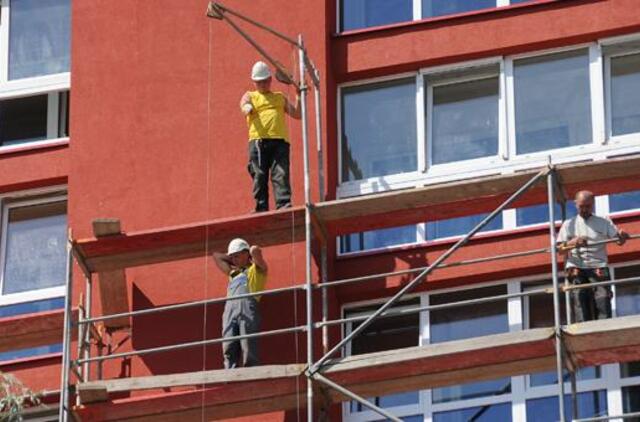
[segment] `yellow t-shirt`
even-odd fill
[[[253,262],[246,270],[247,286],[249,293],[255,293],[264,290],[266,284],[267,278],[267,272],[260,268]],[[242,272],[244,270],[236,269],[229,274],[230,280]],[[256,300],[259,301],[261,297],[256,295]]]
[[[253,112],[247,115],[247,121],[249,132],[249,139],[281,138],[288,142],[288,132],[285,117],[286,98],[281,92],[270,92],[263,94],[258,91],[250,91],[249,94]]]

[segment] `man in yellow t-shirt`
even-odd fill
[[[256,245],[250,246],[244,239],[236,238],[229,243],[227,253],[214,252],[213,257],[218,268],[229,278],[227,290],[227,298],[259,292],[264,290],[267,278],[267,264],[262,255],[261,248]],[[259,331],[260,319],[259,304],[260,296],[226,300],[222,322],[222,337],[224,338],[256,333]],[[256,337],[223,342],[223,355],[225,369],[253,366],[259,365],[257,339]]]
[[[291,193],[289,177],[289,157],[290,153],[289,136],[285,117],[285,113],[296,119],[300,119],[300,98],[297,94],[294,106],[283,93],[271,91],[272,76],[269,68],[263,61],[258,61],[253,65],[251,77],[255,86],[255,90],[245,92],[240,101],[240,107],[246,118],[248,128],[249,150],[249,158],[248,169],[253,181],[253,195],[256,202],[255,211],[260,212],[269,210],[268,189],[268,181],[270,172],[275,199],[276,209],[291,207]]]

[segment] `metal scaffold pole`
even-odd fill
[[[298,35],[299,68],[300,97],[301,107],[302,133],[303,149],[305,206],[305,266],[306,288],[306,311],[307,333],[307,365],[310,369],[313,364],[313,293],[311,263],[311,200],[310,191],[308,130],[306,100],[307,94],[307,86],[305,82],[306,61],[302,35]],[[312,422],[314,413],[313,404],[314,400],[313,393],[313,381],[311,377],[307,377],[307,420]]]
[[[73,257],[71,240],[67,241],[67,258],[66,275],[65,298],[64,326],[63,337],[62,365],[61,374],[61,383],[58,419],[61,422],[66,422],[68,419],[69,395],[69,385],[70,355],[71,341],[72,319],[72,308],[71,304],[72,298],[72,267]],[[69,239],[72,239],[70,234]]]
[[[564,401],[563,357],[562,346],[562,335],[560,313],[560,303],[558,275],[557,246],[556,240],[554,206],[555,208],[555,171],[551,171],[547,177],[548,198],[549,218],[549,225],[550,247],[552,271],[554,310],[555,343],[556,355],[556,363],[558,386],[559,412],[559,421],[565,422]]]

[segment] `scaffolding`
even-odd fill
[[[625,360],[640,359],[640,316],[562,325],[560,318],[560,292],[593,287],[560,285],[554,207],[559,201],[565,217],[565,186],[640,174],[640,157],[627,157],[599,162],[556,165],[550,162],[542,168],[513,174],[486,177],[364,197],[324,202],[320,117],[320,76],[309,58],[301,35],[295,40],[216,3],[210,3],[207,16],[227,22],[277,69],[276,77],[283,82],[296,85],[301,94],[305,205],[285,210],[210,221],[192,225],[135,233],[122,233],[118,220],[99,220],[94,223],[95,239],[69,239],[64,320],[63,357],[59,417],[64,422],[74,414],[94,420],[110,394],[141,389],[167,388],[203,384],[263,383],[275,389],[278,400],[231,390],[230,394],[246,394],[254,406],[250,411],[286,408],[296,402],[296,380],[306,379],[307,421],[318,420],[313,411],[320,400],[354,400],[392,421],[401,420],[363,397],[411,389],[448,385],[467,381],[555,369],[558,381],[559,419],[564,422],[565,369],[570,373],[573,403],[576,399],[575,371],[586,363],[608,363],[622,355]],[[247,239],[265,246],[290,242],[291,224],[300,229],[304,220],[304,234],[292,240],[305,242],[305,283],[232,297],[210,299],[131,311],[127,302],[125,269],[203,256],[212,245],[221,245],[242,233],[255,233]],[[327,243],[336,236],[358,230],[373,229],[423,221],[425,210],[469,199],[469,192],[484,199],[487,207],[500,203],[490,214],[427,267],[329,281],[327,274]],[[333,357],[377,319],[534,295],[553,295],[554,326],[400,350],[339,358]],[[104,335],[131,326],[131,317],[297,291],[305,292],[306,324],[233,337],[218,338],[117,353],[118,346],[105,349]],[[283,365],[113,380],[102,380],[103,361],[204,346],[234,340],[286,334],[295,332],[305,332],[307,348],[306,364]],[[550,254],[553,288],[401,310],[390,309],[436,269],[518,258],[536,254]],[[504,210],[522,202],[525,193],[545,195],[549,213],[549,247],[449,263],[445,262]],[[413,278],[369,316],[329,320],[327,289],[402,274]],[[229,14],[266,30],[295,47],[299,54],[298,81],[228,17]],[[310,191],[307,92],[306,78],[311,79],[315,95],[316,131],[319,172],[320,202],[313,204]],[[84,274],[85,299],[75,321],[72,307],[74,259]],[[358,327],[330,348],[327,328],[359,321]],[[312,239],[320,242],[320,283],[312,282]],[[98,276],[104,315],[94,316],[92,312],[94,276]],[[322,357],[314,358],[313,331],[322,330]],[[322,321],[313,321],[314,291],[320,292]],[[124,420],[145,415],[133,415],[111,407],[110,417]],[[78,341],[77,357],[72,359],[71,344],[75,327]],[[638,277],[599,283],[609,285],[640,281]],[[202,399],[202,406],[222,406],[213,399]],[[324,385],[322,397],[318,397],[315,385]],[[76,408],[70,407],[72,391],[76,396]],[[71,388],[70,375],[78,379],[75,389]],[[107,332],[99,330],[96,323],[103,323]],[[97,355],[92,355],[92,342],[96,343]],[[105,312],[105,296],[109,306],[112,312]],[[226,412],[238,410],[227,403]],[[572,420],[578,421],[575,404]],[[92,376],[92,363],[96,366],[96,377]],[[230,416],[221,411],[216,417]]]

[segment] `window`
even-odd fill
[[[640,54],[632,54],[623,56],[610,58],[610,132],[611,136],[617,136],[640,132],[640,100],[636,94],[640,89]]]
[[[419,313],[377,319],[373,322],[358,336],[350,343],[350,354],[354,355],[377,352],[415,346],[419,345]],[[382,396],[368,399],[375,404],[384,408],[412,405],[419,403],[419,392],[415,391]],[[382,305],[377,305],[346,311],[346,317],[350,317],[371,314]],[[419,300],[412,299],[403,302],[391,309],[410,308],[419,306]],[[354,413],[366,410],[360,403],[351,402],[349,406],[349,412]],[[359,322],[347,324],[347,333],[358,327]],[[407,421],[413,421],[409,417]]]
[[[0,148],[68,137],[68,98],[70,59],[70,0],[0,0],[2,7],[2,18],[0,22]]]
[[[640,314],[640,284],[637,282],[631,282],[629,283],[619,284],[615,286],[616,296],[616,315],[619,316],[635,315]],[[620,267],[614,268],[614,276],[616,280],[619,280],[636,277],[640,276],[640,265],[634,265],[636,266]]]
[[[436,221],[427,222],[427,239],[437,239],[465,235],[490,214],[487,213],[485,214],[481,214],[454,218]],[[487,224],[481,231],[490,231],[502,229],[502,216],[498,215]]]
[[[396,227],[351,234],[340,237],[340,252],[345,253],[382,248],[397,245],[415,243],[417,239],[416,225],[408,225],[410,226]]]
[[[440,0],[422,0],[422,15],[424,18],[456,14],[471,11],[496,7],[496,0],[448,0],[444,1]]]
[[[609,195],[609,211],[613,213],[613,212],[617,212],[635,209],[640,209],[640,191],[633,191],[622,193]]]
[[[512,420],[511,403],[503,403],[501,404],[480,406],[478,407],[442,412],[435,412],[433,416],[433,422],[464,422],[468,421],[481,422],[506,421]]]
[[[558,419],[559,409],[558,396],[527,400],[526,404],[527,418],[527,422],[544,422]],[[577,395],[578,407],[578,418],[588,418],[607,415],[607,404],[606,391],[597,391],[593,392],[580,393]],[[564,411],[566,420],[571,420],[572,408],[571,399],[571,395],[565,395],[564,400]]]
[[[341,27],[343,31],[361,28],[384,25],[412,20],[413,12],[413,0],[341,0]]]
[[[632,386],[630,387],[626,387],[622,389],[623,397],[623,409],[624,413],[640,412],[640,386]]]
[[[497,76],[491,78],[433,86],[429,87],[431,106],[431,118],[430,133],[432,141],[431,161],[433,165],[498,155],[498,113],[499,81]],[[429,112],[426,119],[429,121]]]
[[[585,49],[571,52],[517,60],[514,63],[514,77],[516,149],[517,154],[524,154],[590,143],[592,139],[589,67],[589,56]]]
[[[547,204],[540,205],[537,205],[519,208],[516,209],[516,226],[524,226],[544,223],[548,225],[549,219],[549,209]],[[569,219],[578,214],[573,201],[566,201],[566,219]],[[562,218],[562,210],[560,204],[555,204],[554,210],[554,214],[556,221],[560,221]]]
[[[412,78],[364,86],[344,88],[342,98],[343,115],[342,122],[342,149],[341,160],[343,181],[358,180],[413,171],[417,170],[415,80]]]

